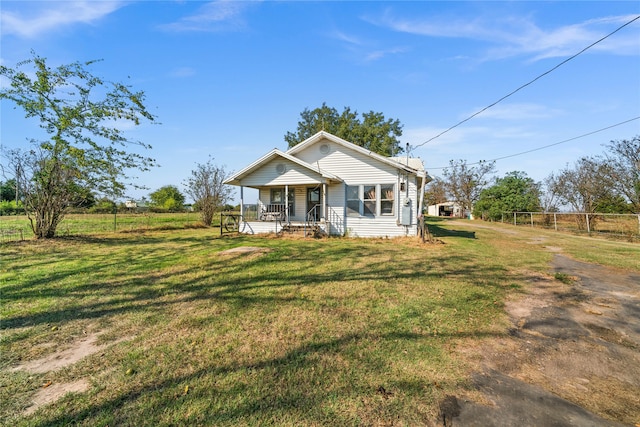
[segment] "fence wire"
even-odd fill
[[[194,226],[200,223],[200,215],[196,212],[174,213],[125,213],[119,212],[115,214],[85,214],[79,213],[67,214],[56,229],[56,236],[72,236],[102,234],[113,232],[140,231],[149,229],[176,228]],[[0,242],[18,241],[32,238],[33,234],[27,216],[0,216]],[[220,224],[211,224],[215,227]]]
[[[597,213],[567,212],[511,212],[502,214],[502,222],[519,226],[523,225],[560,231],[589,234],[593,233],[637,239],[640,238],[640,214],[619,214]]]

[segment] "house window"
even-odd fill
[[[346,204],[348,216],[391,216],[395,214],[395,184],[381,184],[379,185],[358,185],[346,187]]]
[[[275,205],[285,205],[285,188],[273,188],[270,192],[270,204]],[[294,192],[290,187],[288,195],[288,199],[289,215],[293,217],[295,210],[295,196]]]
[[[394,207],[395,203],[394,190],[394,184],[384,184],[380,186],[381,195],[380,196],[380,215],[394,215]]]
[[[270,198],[271,204],[282,204],[284,200],[284,189],[280,188],[275,188],[277,189],[271,189],[271,196]]]
[[[364,210],[363,215],[368,216],[376,216],[376,185],[363,185],[363,194]]]
[[[347,216],[360,216],[360,203],[359,190],[359,186],[346,186],[346,191],[347,197],[346,195]]]

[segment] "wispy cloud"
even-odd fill
[[[529,17],[520,17],[504,16],[498,17],[480,16],[471,19],[447,16],[422,18],[407,18],[395,16],[388,10],[377,18],[366,17],[368,22],[394,31],[429,37],[470,39],[489,43],[493,46],[484,52],[483,60],[492,60],[528,54],[532,60],[565,56],[575,53],[606,35],[617,27],[635,18],[631,15],[612,16],[589,20],[582,22],[550,29],[541,28]],[[640,46],[638,32],[639,24],[633,24],[629,29],[596,46],[594,50],[622,55],[637,54]]]
[[[564,113],[557,109],[551,109],[539,104],[525,103],[512,103],[510,104],[504,104],[490,108],[476,117],[480,119],[517,120],[525,120],[540,119],[552,117],[556,117]],[[482,108],[478,108],[477,110],[464,113],[462,118],[465,118],[480,110]]]
[[[181,32],[206,32],[239,31],[245,29],[247,26],[244,16],[244,11],[258,2],[226,0],[217,0],[212,2],[207,3],[200,7],[196,13],[182,18],[175,22],[160,26],[162,30]]]
[[[386,49],[376,50],[369,52],[365,55],[365,61],[373,61],[378,60],[391,55],[396,55],[407,52],[410,49],[403,47],[395,47]]]
[[[125,3],[117,1],[65,1],[63,2],[41,2],[35,3],[31,2],[15,3],[21,5],[26,5],[31,7],[20,8],[20,11],[10,10],[5,4],[0,12],[1,32],[3,36],[10,35],[26,38],[34,38],[46,33],[70,26],[78,23],[89,24],[93,23],[108,15],[122,7]]]
[[[365,62],[370,62],[379,60],[389,56],[397,55],[408,51],[409,49],[405,47],[390,47],[378,48],[379,43],[349,34],[346,33],[340,30],[333,30],[328,36],[344,44],[344,47],[352,53],[357,58]]]
[[[196,70],[192,68],[188,67],[181,67],[174,69],[170,72],[170,76],[180,78],[190,77],[196,75]]]
[[[361,46],[363,43],[361,39],[352,35],[351,35],[339,30],[335,30],[329,34],[329,37],[333,38],[346,43],[346,44],[356,46]]]

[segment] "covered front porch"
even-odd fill
[[[295,228],[312,228],[324,230],[328,234],[335,234],[331,224],[335,216],[338,223],[341,215],[334,215],[328,206],[329,192],[338,197],[344,186],[343,182],[338,176],[321,169],[318,164],[312,165],[277,149],[275,149],[228,179],[224,183],[240,187],[240,216],[241,220],[238,224],[238,231],[253,234],[275,232]],[[248,203],[253,205],[254,200],[247,201],[245,197],[245,188],[259,191],[254,213],[244,208]]]
[[[256,204],[248,205],[256,209],[249,209],[245,208],[244,187],[240,187],[240,213],[241,223],[237,226],[240,232],[252,234],[267,233],[271,232],[278,233],[285,231],[297,231],[305,233],[311,232],[315,233],[320,232],[330,233],[327,199],[328,187],[327,183],[314,183],[316,184],[252,187],[258,190],[258,199]]]

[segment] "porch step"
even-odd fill
[[[316,225],[312,225],[294,224],[284,224],[281,233],[298,234],[309,236],[315,236],[319,234],[320,230],[320,226]]]

